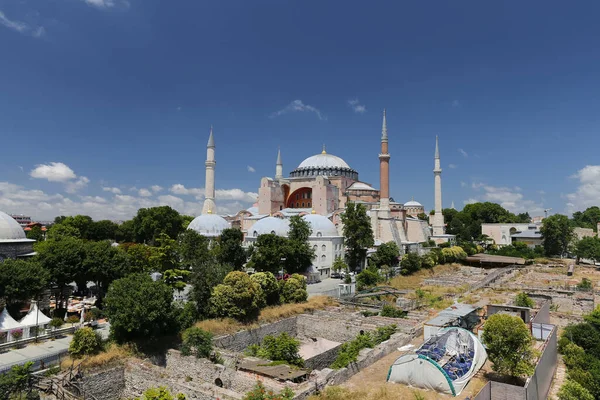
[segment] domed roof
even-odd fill
[[[352,185],[347,188],[347,190],[361,190],[372,191],[376,191],[378,190],[374,188],[365,183],[361,182],[354,182]]]
[[[274,234],[278,236],[287,237],[289,229],[289,221],[279,218],[270,216],[259,220],[249,229],[250,236],[256,237],[265,234]]]
[[[188,229],[191,229],[203,236],[210,237],[215,237],[220,236],[224,229],[230,228],[230,224],[222,217],[218,215],[214,214],[204,214],[197,217],[189,224]]]
[[[308,214],[301,217],[310,224],[312,230],[311,237],[316,237],[320,236],[327,237],[335,237],[340,236],[336,228],[334,223],[330,221],[327,217],[321,215],[315,214]]]
[[[342,159],[334,155],[325,153],[321,153],[307,158],[297,167],[300,168],[340,168],[351,169],[349,165]]]
[[[416,201],[412,200],[407,202],[403,205],[406,207],[423,207],[421,203],[420,203]]]
[[[0,241],[9,241],[26,239],[25,233],[23,229],[16,220],[7,214],[0,211]]]

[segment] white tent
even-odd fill
[[[487,354],[483,346],[476,336],[464,329],[456,327],[449,327],[439,331],[437,335],[433,336],[416,350],[408,352],[397,359],[390,368],[388,375],[388,382],[400,383],[415,387],[433,390],[455,396],[459,395],[470,380],[484,364],[487,358]]]
[[[0,332],[7,332],[6,342],[14,340],[13,339],[10,333],[13,330],[22,328],[21,324],[12,318],[8,312],[6,306],[0,314]]]
[[[37,302],[32,302],[31,307],[26,316],[19,321],[24,329],[23,338],[29,337],[35,335],[30,335],[31,327],[45,327],[52,320],[44,314],[38,309]]]

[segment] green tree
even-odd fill
[[[44,234],[40,226],[38,225],[34,225],[30,230],[26,232],[26,236],[28,239],[32,239],[38,241],[38,242],[43,240],[44,238]]]
[[[221,264],[230,264],[234,270],[241,270],[246,261],[246,252],[242,245],[243,241],[243,232],[239,229],[233,228],[229,228],[223,230],[217,242],[218,246],[216,247],[217,259]]]
[[[153,268],[152,262],[156,248],[154,247],[143,244],[129,243],[125,243],[118,246],[126,252],[131,273],[149,273]]]
[[[548,256],[557,255],[561,255],[565,254],[573,238],[573,228],[570,223],[568,217],[558,214],[556,214],[544,219],[543,224],[540,230],[543,238],[543,244],[545,252]]]
[[[586,259],[590,259],[595,262],[600,259],[600,239],[595,236],[591,237],[585,237],[577,242],[575,246],[575,254],[578,262],[580,258]]]
[[[250,276],[251,279],[260,285],[265,296],[265,300],[267,305],[275,305],[279,303],[280,299],[279,286],[277,281],[275,277],[272,273],[268,272],[260,272],[254,274]]]
[[[87,236],[89,240],[99,241],[104,240],[110,240],[114,241],[117,237],[117,232],[119,228],[119,225],[109,220],[100,220],[102,221],[93,222],[88,229]]]
[[[597,206],[593,206],[588,208],[583,212],[573,212],[572,224],[577,227],[588,228],[592,228],[595,232],[597,229],[597,225],[600,220],[600,208]]]
[[[209,259],[194,266],[190,278],[190,282],[192,286],[191,295],[197,305],[200,318],[207,318],[210,314],[210,301],[213,288],[222,282],[229,272],[231,272],[231,266],[219,264],[213,259]]]
[[[73,358],[80,358],[84,356],[96,354],[102,349],[102,340],[99,333],[88,327],[82,327],[84,328],[77,329],[73,335],[73,338],[69,346],[69,352]]]
[[[156,246],[150,258],[150,262],[154,271],[164,272],[165,270],[176,269],[179,264],[178,246],[176,240],[171,238],[165,233],[161,233],[153,240]]]
[[[192,270],[209,261],[214,261],[209,248],[210,240],[206,237],[201,235],[195,231],[190,229],[187,229],[178,236],[178,241],[177,252],[181,269],[182,268]]]
[[[518,317],[505,314],[494,314],[487,319],[482,337],[483,341],[487,348],[487,352],[490,360],[493,364],[492,369],[497,372],[519,378],[530,376],[534,372],[533,356],[532,337],[526,324]]]
[[[93,221],[91,217],[83,215],[77,215],[75,216],[69,216],[62,220],[61,224],[66,226],[70,226],[76,229],[80,233],[80,237],[84,239],[89,239],[89,235],[90,229],[93,224]]]
[[[213,341],[212,343],[213,335],[209,332],[205,331],[197,327],[191,327],[182,332],[182,340],[181,351],[183,355],[187,356],[193,354],[198,358],[209,358],[213,348]]]
[[[515,299],[515,305],[520,307],[524,307],[533,308],[535,305],[534,301],[525,293],[523,292],[519,292],[521,293],[518,293]]]
[[[285,270],[289,273],[300,273],[304,272],[310,267],[315,256],[315,252],[311,247],[308,241],[308,239],[312,232],[309,223],[300,216],[292,216],[290,219],[290,229],[288,235],[285,258]]]
[[[199,319],[200,315],[198,313],[197,305],[192,301],[188,301],[184,303],[179,301],[175,301],[173,310],[174,312],[174,317],[173,319],[177,322],[178,330],[184,330],[193,326],[195,322]]]
[[[429,218],[427,214],[423,213],[419,213],[417,216],[418,219],[420,220],[429,221]]]
[[[292,274],[287,280],[283,281],[281,292],[281,303],[300,303],[306,301],[308,297],[307,288],[306,278],[304,276],[297,274]]]
[[[111,245],[110,241],[104,240],[96,242],[92,241],[84,243],[85,256],[83,260],[83,268],[86,273],[86,277],[95,282],[102,297],[107,290],[110,284],[115,280],[123,277],[131,272],[129,258],[123,249]]]
[[[85,258],[85,253],[84,242],[78,238],[64,236],[56,240],[52,239],[36,243],[34,249],[38,252],[35,258],[45,270],[49,271],[49,280],[56,285],[57,304],[59,309],[64,299],[63,294],[65,286],[74,281],[77,283],[79,288],[85,288],[85,284],[87,280],[86,272],[83,267],[83,262]]]
[[[381,281],[381,277],[378,271],[375,267],[369,267],[357,274],[356,278],[357,290],[361,290],[368,287],[374,286]]]
[[[195,218],[195,217],[187,215],[182,215],[183,223],[183,225],[182,225],[184,229],[187,229],[189,225]]]
[[[142,208],[138,210],[137,214],[132,221],[134,237],[136,242],[154,245],[156,239],[163,233],[174,240],[183,230],[183,218],[177,211],[168,206],[158,206],[160,207]]]
[[[61,223],[62,224],[55,224],[50,227],[47,232],[47,239],[55,240],[59,240],[59,239],[64,237],[77,238],[81,238],[81,234],[78,229],[74,227],[69,225],[65,225]]]
[[[401,268],[401,275],[409,275],[421,269],[422,261],[418,254],[413,252],[409,252],[403,256],[402,260],[400,264]]]
[[[104,301],[104,311],[111,323],[111,335],[119,342],[132,341],[130,340],[155,338],[169,331],[172,326],[171,322],[173,295],[172,289],[161,281],[154,282],[147,274],[131,274],[126,277],[116,280],[110,286]]]
[[[305,362],[299,354],[300,341],[283,332],[278,336],[269,335],[265,336],[260,346],[252,346],[249,350],[251,355],[277,362],[283,362],[302,367]]]
[[[0,375],[0,399],[4,400],[15,399],[22,399],[24,394],[32,387],[32,370],[33,362],[26,362],[25,364],[13,366],[9,371]]]
[[[257,381],[256,386],[249,392],[244,396],[243,400],[292,400],[294,397],[294,392],[288,387],[284,388],[282,392],[278,394],[276,394],[271,390],[266,389],[261,381]]]
[[[345,244],[348,250],[347,253],[348,264],[353,271],[357,270],[366,257],[367,249],[374,246],[374,239],[369,217],[367,216],[366,209],[363,204],[357,204],[350,202],[346,204],[346,211],[340,216],[344,225],[343,231],[345,239]]]
[[[337,256],[332,266],[332,270],[335,272],[341,272],[348,271],[348,266],[343,259],[344,258],[338,257]]]
[[[380,269],[383,265],[396,266],[400,255],[400,251],[396,243],[392,241],[390,242],[384,243],[379,246],[376,251],[371,257],[372,262]]]
[[[265,305],[264,300],[264,294],[260,285],[250,278],[246,273],[238,271],[233,271],[226,276],[222,283],[214,287],[210,301],[212,314],[221,317],[230,317],[242,321],[249,321],[257,318],[260,310]]]
[[[0,273],[0,297],[4,297],[6,303],[24,302],[33,298],[37,298],[47,286],[49,276],[48,271],[41,266],[36,260],[16,260],[8,259],[1,264]]]
[[[181,292],[186,287],[186,283],[191,272],[192,271],[177,269],[170,269],[163,272],[162,275],[163,282],[170,286],[174,290]]]
[[[133,220],[127,220],[118,225],[117,229],[115,233],[115,240],[120,243],[127,242],[135,242],[135,236],[134,225]]]
[[[567,380],[560,388],[558,394],[558,400],[594,400],[594,396],[585,388],[575,381],[571,380]]]
[[[272,234],[262,234],[264,235],[259,235],[254,245],[254,248],[249,265],[259,271],[270,272],[277,274],[283,267],[283,263],[282,259],[287,257],[287,249],[288,239]]]

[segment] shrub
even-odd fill
[[[253,345],[249,346],[246,353],[251,356],[255,356],[277,362],[283,362],[291,364],[289,365],[303,366],[304,361],[300,356],[298,352],[299,350],[300,342],[296,339],[283,332],[277,337],[270,335],[265,336],[261,345]]]
[[[61,327],[64,323],[64,321],[60,318],[54,318],[50,321],[49,326],[52,328],[56,329]]]
[[[340,346],[340,350],[336,359],[330,367],[334,369],[341,369],[356,361],[360,350],[367,348],[371,348],[389,339],[396,329],[396,325],[391,325],[384,327],[380,327],[373,333],[368,332],[358,335],[354,340],[345,343]]]
[[[212,339],[213,339],[212,334],[197,327],[192,327],[185,330],[182,335],[182,340],[181,351],[183,355],[188,356],[195,352],[196,358],[206,358],[210,357],[213,347]]]
[[[164,387],[152,388],[148,389],[141,397],[136,400],[186,400],[186,396],[181,393],[178,394],[174,397],[167,388],[163,386]]]
[[[221,317],[230,317],[242,321],[249,321],[257,318],[260,310],[265,305],[264,300],[264,294],[260,285],[250,278],[245,272],[233,271],[226,276],[222,283],[214,287],[210,301],[212,314]]]
[[[260,272],[254,274],[250,276],[252,280],[260,285],[264,294],[266,303],[268,305],[274,305],[278,304],[280,299],[279,288],[277,281],[274,275],[270,272]]]
[[[407,314],[408,313],[404,311],[399,308],[392,305],[387,304],[382,307],[382,311],[380,312],[380,316],[384,317],[397,318],[405,318]]]
[[[19,328],[12,330],[10,333],[13,339],[17,341],[21,339],[23,335],[23,329]]]
[[[429,252],[421,257],[421,267],[426,269],[430,269],[436,266],[438,262],[437,252]]]
[[[587,291],[592,289],[592,281],[587,278],[583,278],[579,284],[577,284],[577,289]]]
[[[71,324],[72,325],[76,324],[80,322],[80,317],[76,315],[72,315],[67,318],[66,322]]]
[[[401,275],[409,275],[421,269],[421,257],[416,253],[412,252],[405,254],[400,263],[401,269]]]
[[[522,293],[518,293],[515,299],[515,305],[520,307],[524,307],[533,308],[535,305],[534,301],[525,293],[521,292]]]
[[[98,353],[102,346],[102,340],[99,333],[88,327],[84,327],[75,331],[74,335],[69,347],[69,352],[73,358],[79,358],[85,355],[90,355]]]
[[[576,382],[572,380],[567,380],[559,390],[558,395],[558,400],[594,400],[594,396],[586,389]]]
[[[376,316],[379,315],[379,312],[375,312],[366,310],[361,311],[361,313],[363,316],[364,317]]]
[[[453,247],[443,248],[441,254],[443,258],[445,263],[459,262],[467,258],[467,254],[461,247],[457,246],[451,246]]]
[[[381,277],[378,272],[378,270],[374,267],[368,267],[356,276],[357,290],[361,290],[368,287],[374,286],[380,281]]]
[[[284,282],[282,287],[281,296],[281,303],[300,303],[306,301],[308,297],[307,288],[306,278],[303,276],[298,274],[294,274]]]
[[[293,392],[290,388],[286,387],[283,391],[278,394],[274,394],[273,390],[266,390],[263,385],[261,381],[257,381],[256,385],[253,390],[249,392],[244,396],[243,400],[292,400],[294,396]]]
[[[196,304],[192,301],[188,301],[182,305],[178,301],[173,308],[174,316],[174,321],[176,321],[179,330],[184,330],[193,326],[195,322],[200,318]]]

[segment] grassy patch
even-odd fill
[[[381,343],[389,339],[396,330],[396,324],[383,327],[379,327],[373,332],[367,332],[363,334],[359,334],[354,340],[342,344],[336,360],[332,363],[331,368],[336,369],[341,369],[356,361],[360,350],[367,348],[372,348]]]
[[[123,361],[123,360],[136,354],[135,349],[130,345],[118,345],[114,343],[109,343],[104,351],[95,355],[87,357],[81,360],[75,360],[70,357],[65,358],[61,363],[61,369],[67,369],[71,367],[71,365],[78,365],[80,362],[82,368],[87,369],[101,367],[114,363]]]
[[[446,264],[444,265],[439,265],[431,269],[422,269],[408,276],[397,276],[389,280],[389,285],[398,289],[414,289],[419,288],[424,280],[433,277],[452,273],[460,270],[460,264]]]

